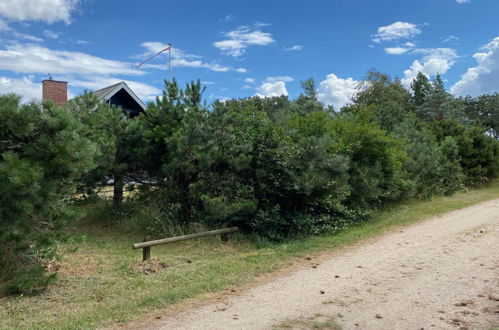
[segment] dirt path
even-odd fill
[[[151,329],[269,329],[287,326],[291,328],[308,328],[325,318],[331,319],[344,329],[491,329],[492,324],[499,324],[499,200],[494,200],[428,220],[382,236],[365,244],[334,253],[314,268],[314,260],[304,260],[304,267],[289,275],[257,287],[219,303],[214,303],[193,309],[151,325]]]

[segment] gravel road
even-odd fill
[[[303,263],[296,271],[217,302],[211,302],[149,325],[150,329],[273,329],[286,324],[292,328],[307,328],[306,320],[324,318],[332,319],[343,329],[492,329],[493,324],[499,325],[499,200],[494,200],[442,215],[386,234],[355,246],[348,247],[316,260],[304,257]]]

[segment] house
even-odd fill
[[[100,100],[114,106],[122,108],[124,112],[129,113],[131,117],[137,116],[137,115],[145,110],[146,106],[124,81],[111,85],[93,92]],[[54,80],[50,76],[50,78],[42,81],[42,97],[43,101],[50,100],[59,106],[64,106],[67,102],[67,82]]]

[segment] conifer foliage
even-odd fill
[[[0,258],[0,279],[11,277],[19,271],[40,273],[40,265],[43,258],[51,253],[51,248],[58,231],[74,215],[74,209],[68,205],[76,186],[76,180],[95,166],[95,156],[98,147],[85,136],[86,127],[68,110],[56,107],[51,104],[46,104],[42,107],[37,104],[20,104],[20,98],[14,95],[0,95],[0,248],[2,252]],[[40,283],[36,280],[26,289],[29,291],[44,283],[44,278],[40,277]]]

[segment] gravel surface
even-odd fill
[[[389,233],[355,246],[351,246],[316,260],[308,258],[303,258],[303,265],[294,272],[222,300],[191,309],[171,317],[147,325],[149,329],[274,329],[285,321],[310,318],[318,313],[331,318],[344,329],[491,329],[493,324],[499,325],[499,200],[494,200],[436,217]]]

